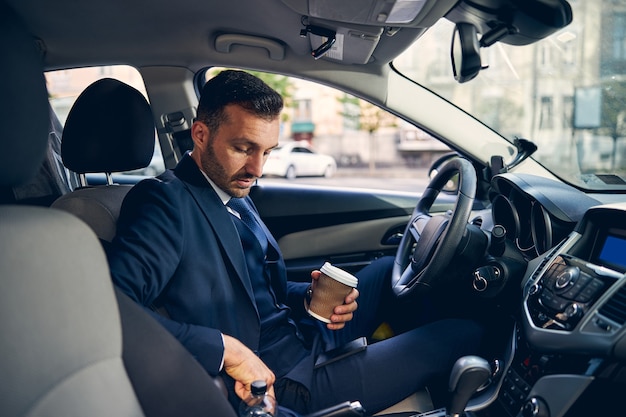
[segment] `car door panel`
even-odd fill
[[[315,187],[297,187],[272,184],[254,187],[251,194],[264,221],[278,241],[286,261],[290,278],[296,280],[310,280],[310,271],[320,267],[325,260],[354,272],[378,257],[395,253],[398,241],[397,236],[403,232],[410,215],[419,198],[418,193],[396,193],[381,191]]]
[[[320,268],[323,263],[327,261],[348,271],[355,272],[379,257],[396,254],[398,241],[392,237],[401,235],[410,216],[406,215],[397,217],[385,218],[319,228],[287,234],[278,241],[292,279],[308,279],[311,270]]]

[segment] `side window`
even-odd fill
[[[129,66],[120,65],[115,66],[80,68],[67,70],[51,71],[45,73],[49,95],[49,100],[52,108],[62,126],[64,125],[70,110],[75,101],[84,89],[99,79],[106,78],[112,78],[117,79],[137,89],[147,98],[146,90],[140,73],[134,68]],[[163,159],[158,141],[155,135],[155,151],[149,166],[139,170],[124,173],[124,174],[147,175],[151,176],[159,174],[165,170]]]
[[[273,152],[264,169],[264,177],[259,181],[295,181],[305,184],[321,184],[330,186],[393,189],[401,191],[422,191],[429,182],[428,171],[432,163],[445,154],[451,152],[450,148],[426,132],[365,101],[339,90],[312,82],[276,74],[250,71],[279,92],[284,97],[285,105],[281,118],[280,145],[291,144],[291,154],[321,155],[314,161],[302,159],[289,159],[288,154]],[[204,82],[225,68],[208,68],[200,77],[199,92]],[[303,166],[296,166],[300,160]]]
[[[293,150],[294,153],[304,153],[302,154],[312,153],[309,149],[301,147],[295,147]]]

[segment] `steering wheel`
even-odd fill
[[[399,245],[394,262],[391,281],[394,294],[398,297],[404,297],[413,293],[431,289],[436,282],[445,281],[444,271],[452,262],[466,228],[472,208],[477,186],[476,170],[468,160],[460,158],[453,158],[444,164],[436,175],[430,182],[413,212]],[[438,194],[455,173],[459,173],[457,198],[453,211],[443,215],[431,216],[429,212]]]

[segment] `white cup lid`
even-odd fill
[[[358,279],[353,275],[339,268],[332,265],[327,261],[320,269],[321,272],[330,277],[348,286],[352,287],[356,287],[358,283]]]

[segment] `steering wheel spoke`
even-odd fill
[[[422,234],[427,224],[430,219],[430,216],[425,214],[419,214],[413,218],[410,224],[409,231],[415,243],[419,241]]]
[[[435,251],[439,245],[448,224],[448,219],[443,216],[436,216],[431,218],[422,231],[422,235],[413,252],[412,263],[417,271],[423,269],[431,259]]]

